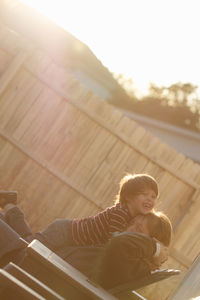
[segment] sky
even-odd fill
[[[186,83],[187,81],[200,87],[200,19],[199,14],[200,0],[70,0],[21,0],[21,1],[34,7],[52,19],[58,24],[90,47],[93,52],[112,73],[120,74],[124,74],[126,78],[132,78],[136,88],[141,94],[145,94],[148,88],[149,83],[152,82],[159,86],[163,85],[168,86],[174,83],[179,82]]]

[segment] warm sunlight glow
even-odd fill
[[[147,89],[149,82],[153,82],[158,85],[169,85],[177,81],[188,82],[199,85],[200,71],[200,62],[199,58],[200,48],[200,44],[198,40],[200,24],[198,1],[192,0],[170,0],[166,1],[154,0],[142,0],[138,1],[132,0],[70,0],[20,0],[23,2],[36,8],[89,46],[94,53],[111,72],[126,74],[126,77],[132,77],[138,88],[144,93]]]

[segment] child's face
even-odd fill
[[[134,217],[139,214],[141,214],[145,215],[152,211],[153,207],[154,207],[157,196],[155,192],[151,189],[145,189],[144,191],[138,194],[133,196],[126,199],[127,201],[127,205],[130,213],[132,217]]]

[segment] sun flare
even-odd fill
[[[20,0],[24,3],[35,8],[86,44],[110,71],[117,74],[121,73],[134,80],[139,89],[144,93],[147,89],[149,82],[153,82],[159,85],[169,85],[178,81],[189,82],[199,85],[200,71],[200,62],[199,58],[200,46],[198,40],[200,21],[198,13],[198,1],[190,0],[181,0],[181,8],[179,1],[169,0],[165,2],[158,0],[145,1],[123,0],[58,0]]]

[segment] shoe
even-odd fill
[[[17,202],[17,197],[18,193],[15,191],[0,191],[0,208],[4,208],[5,205],[10,203],[12,204],[16,204]]]

